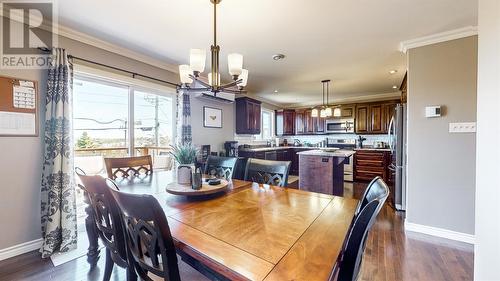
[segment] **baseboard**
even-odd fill
[[[475,244],[475,237],[474,235],[458,232],[445,229],[428,226],[412,223],[410,223],[405,220],[405,231],[409,231],[421,233],[434,236],[448,239],[463,242],[470,244]]]
[[[40,249],[42,245],[43,240],[41,238],[35,240],[16,245],[4,249],[0,249],[0,261],[29,252]]]

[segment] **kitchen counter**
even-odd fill
[[[391,149],[389,148],[376,148],[368,146],[366,147],[360,148],[356,148],[353,150],[369,151],[391,151]]]
[[[302,155],[314,156],[327,157],[336,157],[347,158],[355,154],[355,151],[345,150],[341,150],[337,148],[330,148],[331,151],[325,150],[308,150],[296,153]]]

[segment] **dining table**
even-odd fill
[[[227,190],[220,193],[197,197],[191,197],[171,194],[166,191],[166,186],[176,181],[175,173],[171,171],[155,171],[152,175],[142,178],[115,180],[121,191],[138,194],[151,194],[158,200],[166,216],[177,251],[226,279],[233,280],[328,280],[337,263],[357,205],[358,200],[331,195],[275,186],[265,187],[251,182],[234,179],[230,180]],[[87,255],[90,264],[95,265],[99,257],[99,248],[91,208],[88,206],[86,222],[90,245]]]

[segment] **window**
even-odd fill
[[[170,169],[172,160],[168,156],[169,145],[173,143],[175,128],[175,107],[174,96],[156,91],[147,89],[131,84],[110,81],[77,75],[74,80],[73,116],[74,121],[73,130],[75,153],[75,165],[81,168],[89,174],[105,173],[103,157],[121,157],[139,155],[151,155],[153,159],[154,169]]]
[[[274,112],[270,110],[264,109],[262,109],[261,116],[262,123],[261,126],[261,133],[260,138],[263,140],[268,140],[273,138],[274,136]]]

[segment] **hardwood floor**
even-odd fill
[[[473,249],[472,245],[465,244],[415,233],[404,233],[404,213],[394,211],[390,206],[384,206],[369,236],[359,280],[395,281],[406,280],[431,280],[435,281],[444,280],[473,280]],[[104,257],[102,252],[98,265],[94,270],[90,270],[85,256],[54,268],[49,259],[42,260],[37,252],[32,252],[9,259],[0,262],[0,281],[31,280],[102,280],[104,265]],[[357,183],[351,184],[345,183],[345,197],[360,198],[367,184]],[[115,267],[111,280],[125,280],[125,273],[123,269]]]

